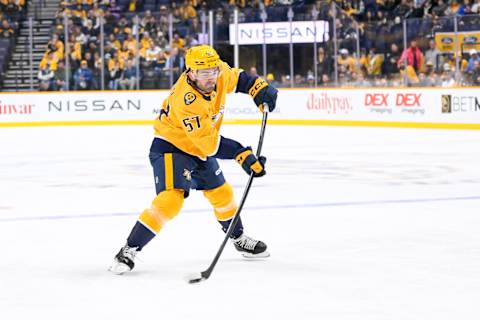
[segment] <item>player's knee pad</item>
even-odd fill
[[[159,193],[153,201],[151,207],[143,211],[139,218],[140,222],[154,232],[158,233],[166,222],[174,218],[179,212],[183,204],[184,198],[184,191],[177,189],[173,189],[171,190],[163,191]]]
[[[213,207],[216,216],[219,221],[225,221],[231,219],[234,215],[236,211],[237,207],[236,202],[235,204],[233,189],[231,185],[225,182],[223,185],[217,188],[210,190],[204,191],[204,195],[209,201]]]

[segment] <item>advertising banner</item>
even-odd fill
[[[316,42],[321,43],[329,40],[329,26],[328,21],[293,21],[292,23],[288,22],[266,22],[265,24],[261,23],[242,23],[238,24],[238,41],[239,45],[246,45],[263,44],[265,40],[265,44],[283,44],[290,43],[290,38],[293,43],[311,43]],[[230,44],[234,45],[236,36],[235,31],[235,25],[230,23],[229,34]]]
[[[458,33],[458,50],[465,52],[467,52],[472,49],[477,49],[475,50],[480,51],[480,31],[463,31]],[[435,35],[435,40],[436,46],[440,52],[447,53],[455,53],[455,32],[436,32]]]
[[[480,129],[480,90],[476,88],[458,88],[454,89],[440,88],[403,88],[399,89],[371,88],[339,88],[335,89],[279,89],[277,106],[269,119],[270,123],[289,124],[330,124],[358,125],[411,126],[422,127],[422,124],[464,124],[477,125]],[[169,93],[165,90],[151,91],[116,91],[94,92],[6,93],[0,95],[0,126],[59,125],[112,124],[149,124],[159,115],[162,103]],[[228,94],[224,114],[224,122],[250,123],[262,117],[249,94]]]
[[[134,92],[119,91],[115,92],[109,91],[103,92],[74,92],[22,93],[0,94],[0,124],[6,122],[77,121],[122,120],[139,120],[152,119],[155,115],[155,110],[160,108],[163,100],[168,94],[167,91],[132,93]]]

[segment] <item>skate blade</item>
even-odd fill
[[[242,252],[242,256],[247,259],[249,260],[265,258],[268,258],[270,255],[268,251],[264,251],[264,252],[256,254],[246,253],[247,252]]]
[[[114,262],[114,264],[107,270],[117,275],[121,275],[125,273],[125,272],[129,272],[132,270],[126,264],[122,263]]]

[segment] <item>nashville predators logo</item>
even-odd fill
[[[194,93],[188,92],[184,95],[184,100],[186,105],[189,105],[195,101],[196,97],[196,95]]]
[[[183,175],[186,179],[187,181],[191,181],[192,177],[191,176],[191,171],[190,171],[186,169],[184,169]]]

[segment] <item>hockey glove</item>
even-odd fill
[[[250,175],[253,171],[254,177],[260,177],[266,175],[265,167],[266,157],[262,156],[258,158],[252,153],[251,147],[241,148],[236,154],[235,157],[236,161],[240,164],[245,172]]]
[[[265,80],[261,78],[257,78],[251,89],[249,90],[249,94],[253,97],[255,104],[259,107],[263,107],[263,103],[267,103],[269,107],[269,111],[271,112],[275,109],[277,97],[278,90],[268,84]]]

